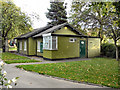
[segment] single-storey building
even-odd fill
[[[58,59],[75,58],[86,58],[98,56],[100,55],[100,38],[98,37],[92,37],[83,35],[81,32],[75,29],[70,25],[68,23],[64,23],[56,26],[49,26],[33,30],[33,31],[20,36],[15,39],[17,39],[17,43],[18,53],[24,54],[27,55],[34,55],[43,57],[45,59],[55,60]]]

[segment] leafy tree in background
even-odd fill
[[[19,35],[27,32],[32,30],[31,23],[31,21],[29,17],[24,14],[26,13],[21,12],[20,8],[16,6],[13,2],[9,1],[5,0],[7,1],[2,1],[0,2],[1,6],[0,11],[1,9],[1,13],[0,17],[1,16],[0,20],[1,18],[0,23],[2,24],[0,24],[1,26],[0,27],[3,27],[1,28],[2,38],[2,42],[3,52],[5,52],[7,39],[11,39]]]
[[[48,24],[55,25],[61,24],[67,22],[67,15],[66,17],[67,14],[65,10],[64,3],[65,2],[51,2],[50,6],[50,10],[49,8],[47,14],[46,12],[46,17],[51,21],[49,22],[48,23]]]
[[[119,52],[117,43],[120,39],[120,0],[119,2],[115,2],[111,3],[113,8],[109,9],[108,13],[106,14],[109,14],[110,19],[109,17],[109,22],[105,27],[104,25],[105,29],[104,32],[105,30],[105,35],[111,39],[113,39],[116,50],[116,60],[119,61]]]
[[[119,61],[119,54],[118,56],[119,52],[117,43],[119,39],[120,41],[120,0],[119,2],[115,2],[111,3],[116,7],[113,7],[117,10],[113,11],[111,10],[109,11],[111,15],[112,14],[111,18],[109,19],[110,23],[106,26],[107,31],[106,29],[106,34],[108,37],[113,39],[114,40],[114,44],[116,48],[116,60]]]
[[[115,5],[116,11],[117,12],[113,12],[118,15],[118,25],[120,29],[120,1],[118,2],[113,2],[114,7]]]
[[[72,2],[72,4],[70,14],[71,16],[69,18],[69,23],[75,28],[79,30],[83,33],[86,34],[86,30],[84,28],[82,31],[81,27],[83,24],[81,21],[82,18],[80,18],[82,13],[82,8],[87,4],[84,2]]]
[[[94,34],[98,34],[97,35],[95,35],[101,38],[101,42],[103,40],[104,26],[108,24],[109,23],[109,19],[110,17],[108,13],[108,11],[112,6],[113,5],[109,2],[110,3],[106,2],[86,2],[88,3],[84,2],[73,2],[72,5],[71,11],[71,15],[70,19],[72,20],[70,20],[73,25],[75,24],[76,28],[81,28],[82,25],[84,27],[84,31],[86,32],[89,31],[89,30],[93,32],[98,32]],[[87,28],[87,31],[86,30]]]

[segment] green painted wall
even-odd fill
[[[101,55],[100,54],[100,38],[88,38],[88,57],[93,57]]]
[[[36,47],[37,49],[36,44],[36,40],[35,39],[30,37],[31,38],[28,38],[29,47],[28,45],[29,50],[28,51],[28,55],[36,55]]]
[[[36,40],[35,39],[30,37],[31,38],[25,39],[23,39],[17,40],[19,43],[22,41],[22,50],[19,51],[19,53],[29,55],[36,55]],[[27,51],[24,51],[24,42],[26,39],[27,42]]]
[[[40,37],[36,39],[37,43],[38,41],[43,42],[43,41],[42,37]],[[37,52],[37,56],[43,56],[43,53],[42,53],[35,51]],[[36,45],[36,47],[37,47],[37,46]],[[37,50],[37,49],[36,48],[36,50]]]
[[[53,59],[52,56],[52,51],[50,50],[43,50],[43,56],[44,58]]]
[[[29,40],[27,39],[20,39],[22,40],[18,40],[19,44],[20,44],[21,41],[22,43],[22,49],[21,51],[19,47],[19,53],[27,55],[28,49],[25,51],[24,50],[24,41],[28,42],[27,41]],[[27,43],[27,47],[25,48],[28,48],[28,43]],[[19,45],[19,46],[20,46],[21,45]]]
[[[64,58],[68,58],[79,57],[79,42],[78,38],[76,42],[69,42],[69,38],[71,37],[58,37],[58,50],[53,50],[52,53],[52,58],[55,59]]]
[[[58,50],[50,50],[52,51],[48,50],[44,50],[43,52],[43,56],[44,58],[55,59],[67,58],[71,58],[80,57],[80,40],[85,40],[87,39],[82,39],[77,37],[69,37],[59,36],[58,39]],[[69,39],[71,38],[76,38],[76,41],[74,42],[69,42]],[[87,52],[86,55],[87,57]],[[86,49],[87,51],[87,48]]]
[[[72,35],[77,35],[75,32],[71,31],[71,30],[68,26],[66,30],[64,26],[62,29],[61,27],[61,29],[54,32],[54,34],[59,34]]]

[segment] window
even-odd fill
[[[27,45],[26,41],[24,41],[24,51],[26,51]]]
[[[43,36],[43,49],[52,50],[57,50],[57,37],[55,36]]]
[[[22,42],[20,42],[20,50],[22,50]]]
[[[76,40],[76,38],[71,38],[70,37],[69,42],[75,42]]]
[[[40,41],[38,41],[37,44],[37,52],[40,52]]]

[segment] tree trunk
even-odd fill
[[[2,51],[5,52],[6,51],[5,48],[5,37],[3,37],[2,42]]]
[[[9,51],[8,42],[8,41],[4,36],[4,39],[2,41],[2,48],[3,52],[5,52]]]
[[[115,45],[116,49],[116,60],[119,61],[119,54],[118,47],[119,46]]]
[[[3,45],[2,50],[4,53],[5,51],[5,45]]]
[[[5,51],[8,52],[9,51],[8,40],[6,37],[5,44]]]
[[[115,39],[114,42],[116,50],[116,60],[119,61],[119,53],[118,49],[117,42]]]
[[[98,37],[102,38],[101,39],[101,44],[103,39],[102,33],[103,35],[103,29],[101,24],[100,29],[98,33]]]

